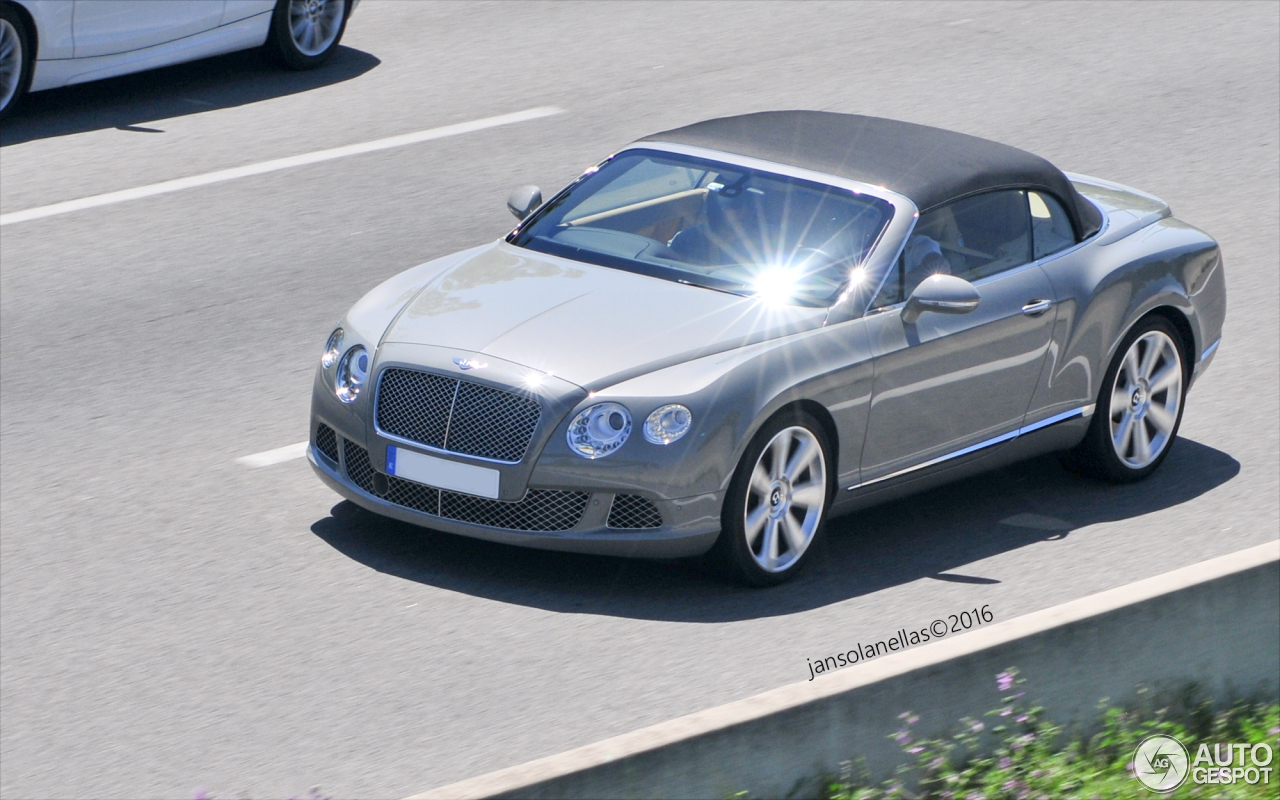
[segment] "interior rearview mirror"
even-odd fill
[[[935,274],[923,280],[910,295],[901,314],[902,321],[907,324],[913,324],[924,311],[948,314],[964,314],[976,310],[982,298],[976,288],[966,280],[955,276],[944,274]]]
[[[508,196],[507,206],[510,211],[517,219],[522,221],[535,209],[542,204],[542,196],[539,187],[531,185],[525,185],[517,188]]]

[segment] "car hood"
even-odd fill
[[[383,336],[383,341],[441,346],[487,355],[545,372],[592,390],[694,358],[823,325],[827,309],[769,305],[763,301],[542,254],[500,242],[458,262],[432,278],[405,306]]]

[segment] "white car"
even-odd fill
[[[337,48],[352,10],[360,0],[0,0],[0,118],[7,117],[26,93],[118,76],[265,45],[286,68],[303,70],[321,65]]]

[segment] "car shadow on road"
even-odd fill
[[[248,104],[332,85],[360,76],[382,63],[374,55],[342,45],[321,68],[302,72],[286,70],[276,65],[262,49],[243,51],[145,72],[30,94],[0,130],[0,147],[36,140],[109,128],[115,128],[143,134],[164,133],[149,122]]]
[[[555,611],[669,621],[724,622],[797,613],[924,578],[966,583],[999,583],[994,577],[968,574],[964,565],[1043,541],[1062,539],[1084,526],[1132,518],[1182,504],[1234,478],[1241,466],[1228,454],[1187,439],[1178,439],[1160,471],[1138,485],[1114,486],[1068,473],[1053,456],[1039,458],[837,519],[804,572],[790,583],[762,591],[738,586],[701,560],[657,561],[566,554],[501,545],[427,530],[374,515],[345,500],[333,508],[329,517],[312,524],[312,531],[341,553],[380,572],[428,585],[503,602]]]

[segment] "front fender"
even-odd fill
[[[842,480],[856,472],[870,398],[872,371],[870,350],[862,320],[855,320],[697,359],[640,376],[596,392],[579,404],[560,424],[540,455],[530,480],[537,485],[577,485],[652,493],[665,500],[725,491],[747,444],[768,418],[787,405],[807,400],[821,406],[835,429],[836,469]],[[569,421],[581,410],[602,400],[623,403],[633,415],[633,431],[626,444],[605,458],[590,461],[571,452],[565,439]],[[662,405],[675,402],[688,406],[694,418],[690,432],[671,445],[655,445],[644,439],[641,427],[647,415]]]

